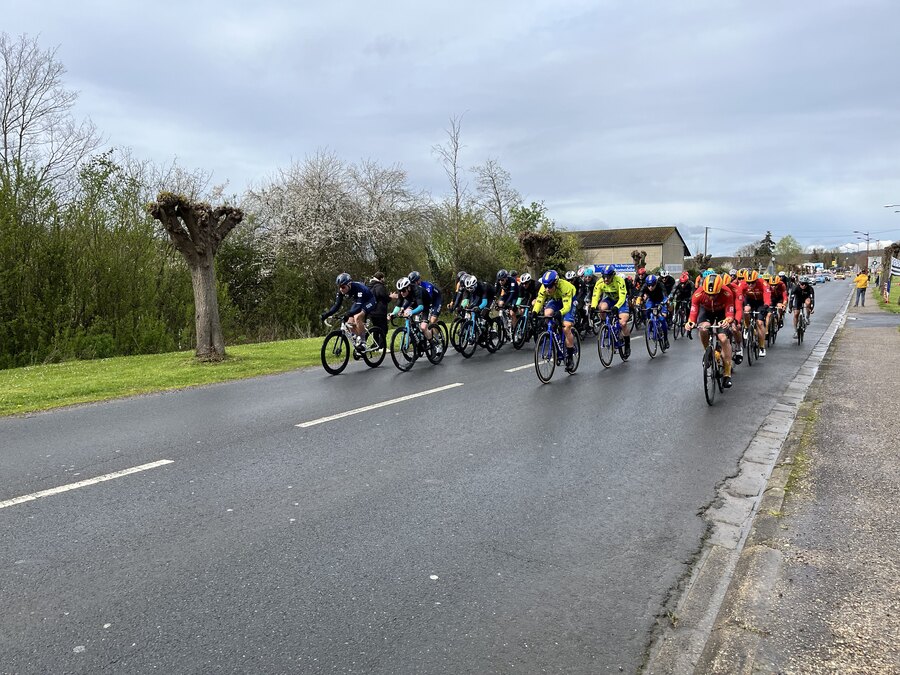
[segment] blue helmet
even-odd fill
[[[645,283],[649,286],[656,284],[658,280],[657,276],[651,274],[651,275],[647,276],[645,280]]]
[[[541,284],[546,287],[552,286],[557,283],[558,279],[558,273],[554,270],[550,270],[545,272],[541,278]]]
[[[602,267],[602,275],[605,277],[614,276],[616,273],[615,267],[611,264]]]
[[[410,282],[414,283],[418,282],[421,278],[421,274],[417,271],[413,271],[408,274],[408,278]]]
[[[587,278],[593,277],[594,273],[594,269],[593,265],[589,265],[584,268],[582,275]]]
[[[338,275],[336,279],[336,285],[339,287],[343,285],[351,283],[351,276],[345,272]]]

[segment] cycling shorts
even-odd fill
[[[571,307],[569,312],[563,316],[563,322],[576,323],[576,317],[577,303],[573,300]],[[563,305],[561,300],[552,299],[547,302],[547,307],[556,311],[561,311]]]
[[[442,309],[442,296],[438,295],[432,299],[432,303],[429,312],[429,316],[439,316]]]
[[[629,304],[626,300],[619,308],[618,313],[621,314],[630,314]],[[605,296],[601,298],[601,299],[599,304],[605,303],[610,307],[616,306],[615,304],[609,296]]]
[[[814,303],[811,296],[801,298],[800,296],[796,295],[792,297],[791,308],[795,310],[799,310],[804,306],[807,300],[810,300],[810,304],[814,306]]]
[[[649,310],[658,304],[660,308],[660,315],[666,315],[668,310],[668,303],[664,302],[656,303],[649,299],[645,303],[645,308]]]
[[[699,309],[697,321],[697,325],[704,323],[718,323],[724,321],[726,317],[726,310],[723,308],[715,311],[707,309],[706,307],[700,306]]]
[[[750,307],[750,312],[755,311],[759,312],[758,320],[765,320],[769,310],[769,306],[765,304],[763,300],[751,299],[747,299],[745,304]]]
[[[368,315],[372,313],[376,304],[374,299],[365,303],[354,302],[348,311],[346,316],[354,316],[363,311]]]

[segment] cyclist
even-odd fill
[[[659,305],[664,338],[664,345],[665,349],[669,349],[668,328],[667,321],[668,297],[663,285],[657,276],[651,274],[647,276],[644,286],[641,292],[642,305],[646,310],[650,310],[655,306]]]
[[[606,265],[602,270],[602,278],[596,282],[591,301],[591,309],[599,309],[604,316],[607,311],[614,311],[618,316],[625,344],[625,358],[629,358],[631,351],[630,347],[629,306],[625,281],[622,277],[617,275],[614,265]]]
[[[783,327],[783,317],[786,305],[788,292],[786,286],[781,277],[777,275],[773,275],[769,280],[771,300],[773,304],[777,309],[777,319],[779,328]]]
[[[711,274],[702,280],[702,286],[692,295],[690,316],[686,327],[689,331],[697,324],[704,350],[709,346],[711,323],[718,323],[717,336],[720,343],[723,359],[724,376],[722,387],[731,388],[732,358],[729,336],[730,326],[734,319],[734,307],[735,299],[731,291],[723,285],[723,278],[717,274]]]
[[[671,296],[672,291],[676,283],[675,279],[668,270],[660,269],[659,279],[665,291],[667,296]]]
[[[799,282],[792,296],[791,308],[793,312],[794,338],[797,338],[797,329],[799,318],[799,314],[802,307],[807,306],[810,315],[814,314],[815,295],[814,286],[810,285],[807,277],[801,277]]]
[[[640,294],[646,281],[647,273],[645,268],[641,266],[637,271],[634,281],[634,288],[636,294]]]
[[[522,308],[531,306],[536,298],[538,293],[538,283],[534,280],[530,274],[526,272],[519,277],[519,285],[518,296],[516,302],[517,307]]]
[[[427,296],[429,300],[429,310],[428,315],[430,326],[437,324],[443,303],[442,295],[438,287],[427,281],[421,279],[421,274],[417,271],[413,271],[408,274],[409,281],[423,290],[423,296]]]
[[[682,303],[687,305],[684,315],[686,317],[689,311],[690,302],[695,289],[695,285],[687,271],[683,271],[671,292],[670,297],[675,307]],[[689,331],[688,338],[692,340],[692,335]]]
[[[723,283],[732,293],[734,297],[734,305],[735,313],[734,320],[736,325],[740,326],[743,319],[744,299],[746,284],[739,276],[732,277],[729,273],[723,276]],[[743,338],[741,330],[734,330],[733,334],[735,345],[733,359],[736,364],[740,364],[743,360],[742,347]]]
[[[479,313],[483,319],[488,319],[489,309],[495,297],[495,285],[484,282],[478,281],[474,275],[468,275],[464,281],[465,295],[468,300],[468,307]]]
[[[574,337],[572,333],[572,329],[576,319],[575,288],[570,282],[560,278],[557,272],[551,269],[541,276],[541,286],[534,305],[534,311],[539,314],[543,308],[545,317],[552,317],[556,316],[557,320],[561,319],[566,346],[566,370],[571,370],[573,365],[573,357]]]
[[[457,274],[453,300],[449,303],[448,308],[451,311],[459,309],[461,301],[465,292],[464,281],[469,274],[461,269]]]
[[[510,318],[510,336],[514,334],[518,317],[515,311],[516,301],[518,297],[519,289],[519,284],[514,275],[504,269],[500,269],[497,274],[497,290],[499,294],[498,305],[500,312],[506,312]]]
[[[420,315],[419,327],[428,342],[432,342],[433,334],[428,318],[431,308],[432,298],[424,287],[416,283],[412,283],[408,275],[397,280],[396,287],[399,294],[399,300],[393,311],[394,315],[401,313],[405,317],[412,317],[416,315]]]
[[[740,270],[745,273],[742,279],[746,284],[744,300],[744,318],[748,320],[751,312],[756,311],[760,314],[757,319],[757,333],[760,357],[766,357],[765,344],[767,311],[771,305],[771,295],[769,287],[760,277],[757,270]]]
[[[355,334],[356,349],[360,349],[364,343],[365,324],[367,315],[373,312],[376,306],[375,296],[365,284],[353,281],[348,273],[342,272],[336,278],[336,284],[338,288],[334,303],[330,309],[320,315],[323,322],[338,311],[346,297],[353,297],[353,303],[345,316],[348,324]]]
[[[590,322],[591,312],[591,300],[594,288],[597,280],[594,271],[594,266],[589,264],[584,266],[582,272],[582,283],[579,296],[576,298],[579,307],[583,307],[586,319]]]

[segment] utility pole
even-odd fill
[[[707,252],[708,236],[709,226],[705,227],[704,246],[704,259],[707,255]]]
[[[855,231],[853,232],[864,236],[866,243],[866,254],[865,263],[862,268],[868,269],[869,265],[869,232]]]

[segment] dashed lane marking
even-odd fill
[[[125,476],[131,474],[148,470],[173,463],[173,460],[165,459],[114,472],[77,482],[17,497],[0,502],[0,509],[68,491]]]
[[[441,392],[458,387],[463,386],[463,383],[455,383],[389,400],[344,412],[328,416],[294,425],[300,428],[306,428],[361,413],[420,397]]]
[[[527,364],[525,365],[509,369],[507,369],[503,372],[511,373],[533,367],[533,364]]]

